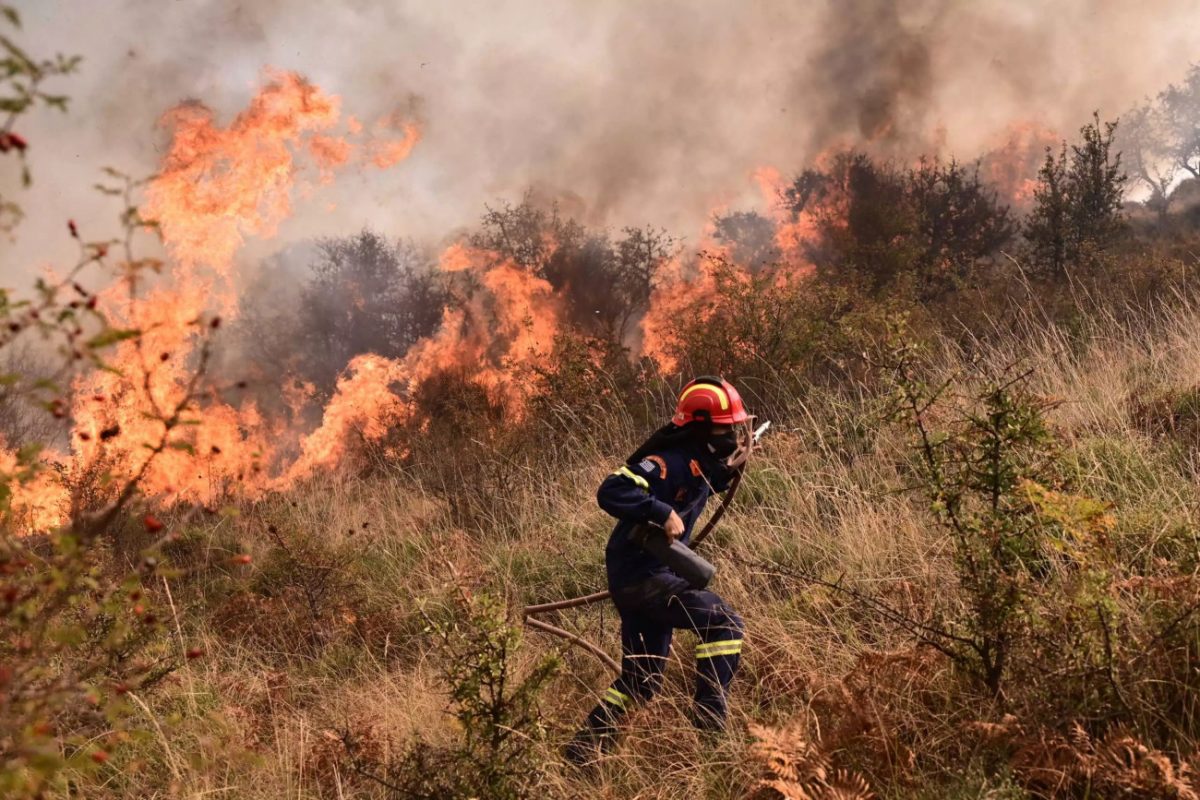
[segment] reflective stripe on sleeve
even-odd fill
[[[696,658],[699,659],[741,654],[743,640],[737,639],[735,640],[725,640],[713,642],[703,643],[697,646],[696,651]]]
[[[606,691],[603,697],[604,701],[621,709],[626,710],[631,698],[614,688],[610,687]]]
[[[620,475],[629,478],[638,486],[648,491],[650,490],[649,482],[644,478],[635,473],[626,466],[622,466],[616,471],[611,474],[616,475]]]

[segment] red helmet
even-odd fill
[[[744,421],[749,418],[739,394],[731,384],[721,378],[711,377],[700,377],[692,381],[685,387],[680,395],[672,422],[679,427],[694,421],[706,421],[715,424],[733,425]]]

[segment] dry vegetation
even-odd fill
[[[165,265],[135,256],[134,236],[164,231],[137,211],[135,181],[107,191],[123,200],[123,239],[80,243],[76,269],[26,302],[0,291],[0,351],[8,353],[0,398],[0,794],[16,797],[463,798],[1200,798],[1200,550],[1200,327],[1195,248],[1200,219],[1164,184],[1150,206],[1125,208],[1113,127],[1094,118],[1073,148],[1046,152],[1029,210],[1013,211],[972,167],[926,160],[906,168],[847,152],[779,187],[775,218],[737,211],[716,220],[711,253],[686,252],[655,228],[594,231],[530,201],[489,210],[478,229],[448,254],[483,261],[432,272],[427,252],[368,233],[323,242],[294,313],[245,300],[232,327],[202,311],[175,322],[171,348],[147,345],[173,322],[121,329],[76,277],[92,269],[133,277]],[[610,678],[596,658],[521,626],[520,608],[601,590],[608,519],[593,502],[597,484],[669,411],[683,375],[721,370],[775,426],[706,550],[719,569],[715,587],[746,619],[747,641],[727,735],[701,735],[687,723],[693,641],[677,638],[663,693],[631,716],[618,748],[588,770],[567,767],[558,751]],[[326,400],[350,380],[344,362],[370,351],[395,357],[379,389],[389,416],[345,415],[337,462],[316,460],[286,489],[266,479],[299,449],[294,439],[263,464],[230,393],[256,394],[266,415],[285,414],[285,384]],[[105,364],[115,347],[137,357],[112,381],[127,416],[71,443],[96,459],[48,458],[38,447],[72,417],[70,381]],[[27,146],[11,129],[21,112],[62,99],[37,93],[41,81],[75,69],[75,61],[35,62],[6,41],[8,82],[22,85],[0,130],[0,153]],[[414,347],[447,329],[441,305],[470,310],[451,342],[470,358],[426,370],[398,397],[389,389]],[[146,485],[160,462],[173,457],[187,475],[237,454],[243,467],[188,495]],[[1154,107],[1164,120],[1200,118],[1200,68],[1134,119],[1144,137]],[[553,623],[614,649],[618,622],[610,606],[561,611]],[[295,75],[267,88],[279,105],[294,91],[308,111],[336,106]],[[230,327],[234,353],[255,353],[256,385],[225,385],[239,362],[212,349]],[[68,498],[57,519],[27,499],[46,485]],[[30,338],[68,364],[57,372],[15,349]],[[206,421],[232,419],[233,445],[201,439]],[[555,335],[518,353],[538,323]],[[1171,154],[1193,172],[1195,151]],[[316,424],[299,412],[280,427]],[[259,142],[249,126],[231,140]],[[550,326],[534,306],[556,310]]]
[[[619,750],[588,774],[562,766],[555,751],[606,682],[602,667],[581,651],[560,652],[561,668],[539,692],[547,736],[530,727],[526,796],[849,798],[853,797],[1194,796],[1194,664],[1200,587],[1194,575],[1196,526],[1194,412],[1188,401],[1200,354],[1200,311],[1183,305],[1124,326],[1099,316],[1082,335],[1044,327],[979,350],[968,361],[946,340],[928,365],[930,384],[953,374],[964,386],[1015,361],[1031,370],[1030,393],[1059,399],[1047,419],[1073,500],[1043,506],[1043,535],[1074,514],[1027,596],[1002,697],[928,642],[915,623],[950,631],[971,613],[951,546],[926,493],[912,490],[913,427],[886,421],[886,396],[867,394],[818,395],[795,409],[761,453],[710,552],[720,565],[718,588],[747,618],[749,646],[735,692],[733,733],[703,740],[685,723],[690,641],[680,638],[663,696],[635,714]],[[609,522],[590,500],[596,483],[620,452],[593,446],[568,467],[551,453],[515,465],[505,509],[462,526],[446,499],[424,491],[412,466],[314,482],[297,491],[217,513],[163,517],[178,536],[163,553],[176,570],[152,590],[172,602],[161,648],[198,647],[204,656],[186,660],[145,699],[150,731],[115,749],[92,796],[230,793],[245,797],[439,796],[395,788],[419,736],[434,770],[461,770],[463,726],[454,720],[440,625],[478,625],[480,611],[462,598],[495,597],[516,626],[518,607],[600,588],[600,557]],[[528,675],[558,643],[530,632],[505,657],[513,675]],[[567,612],[562,624],[611,646],[616,622],[610,609]],[[633,421],[617,413],[597,423],[618,439],[635,436]],[[112,536],[133,552],[144,533],[131,525]],[[1076,512],[1080,497],[1103,505],[1103,521]]]

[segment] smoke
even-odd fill
[[[476,219],[487,201],[518,198],[528,187],[564,200],[584,222],[595,225],[653,224],[695,238],[713,208],[750,205],[757,194],[750,174],[763,165],[791,173],[831,146],[857,145],[898,159],[932,151],[972,158],[1002,141],[1010,123],[1026,120],[1070,136],[1095,108],[1109,118],[1179,77],[1200,47],[1192,0],[1057,0],[830,0],[802,3],[666,0],[657,3],[527,2],[380,3],[352,0],[318,5],[291,0],[159,2],[152,0],[28,0],[24,43],[33,51],[84,54],[83,73],[56,86],[74,97],[69,117],[42,110],[19,125],[28,139],[35,186],[20,195],[30,219],[0,255],[4,283],[49,261],[63,263],[73,255],[64,220],[75,217],[89,236],[107,235],[113,209],[89,190],[104,164],[145,175],[156,168],[167,139],[156,123],[166,109],[185,99],[198,99],[225,120],[252,97],[265,65],[304,73],[366,122],[396,111],[423,122],[424,137],[406,163],[386,173],[365,169],[342,178],[297,206],[274,240],[250,247],[240,257],[253,262],[296,241],[371,227],[387,236],[438,242]],[[0,191],[14,194],[16,177],[6,162],[0,172]]]

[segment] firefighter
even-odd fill
[[[753,443],[748,435],[738,435],[750,419],[735,388],[721,378],[702,376],[689,383],[681,393],[672,420],[656,432],[599,486],[598,505],[618,520],[605,549],[608,586],[621,621],[622,671],[565,750],[567,759],[583,764],[614,743],[619,721],[632,706],[649,700],[660,688],[674,629],[692,630],[700,640],[695,652],[697,677],[691,721],[702,730],[723,731],[727,712],[727,689],[739,664],[744,628],[741,618],[718,594],[694,587],[637,543],[636,530],[647,523],[662,528],[658,533],[686,544],[710,496],[726,490],[737,471],[743,469]]]

